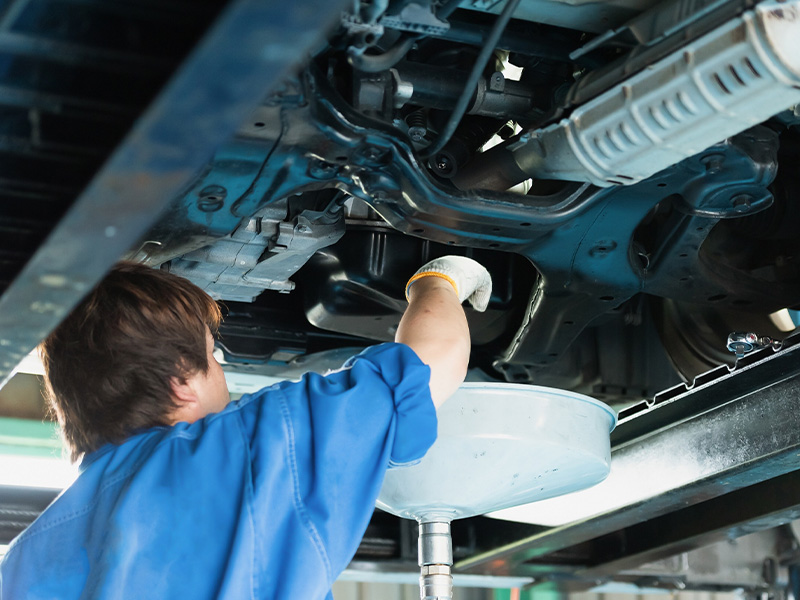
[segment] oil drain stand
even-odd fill
[[[453,563],[450,524],[453,519],[465,518],[550,498],[589,487],[605,479],[610,469],[610,432],[616,424],[615,412],[601,402],[580,394],[536,386],[496,383],[467,383],[438,410],[439,428],[437,440],[419,464],[388,470],[377,503],[378,508],[401,517],[418,520],[419,526],[420,595],[422,600],[449,600],[453,597],[451,567]]]

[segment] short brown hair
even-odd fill
[[[119,263],[44,341],[40,349],[45,369],[45,389],[50,405],[62,429],[63,436],[73,462],[107,443],[119,443],[138,430],[168,423],[168,417],[177,407],[171,385],[173,377],[183,382],[191,374],[208,371],[206,328],[216,335],[220,321],[220,308],[205,292],[185,279],[135,263]]]

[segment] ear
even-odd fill
[[[198,396],[193,387],[187,379],[180,379],[176,377],[172,377],[170,381],[171,390],[174,397],[180,405],[189,408],[189,405],[195,404],[199,402]]]
[[[188,380],[181,380],[177,378],[172,378],[170,383],[172,394],[178,406],[172,412],[169,417],[171,425],[181,422],[187,422],[192,423],[199,418],[200,412],[200,404],[198,396]]]

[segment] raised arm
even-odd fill
[[[475,261],[464,257],[447,256],[427,263],[410,281],[406,288],[409,305],[397,328],[396,341],[410,346],[431,370],[430,388],[434,404],[437,408],[456,391],[465,378],[470,354],[470,335],[464,311],[460,304],[466,299],[480,312],[486,309],[491,291],[491,279],[485,268]]]

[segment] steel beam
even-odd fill
[[[681,384],[657,393],[653,399],[629,407],[619,412],[619,424],[611,436],[612,447],[616,448],[678,422],[694,417],[735,399],[754,393],[783,380],[800,374],[800,334],[785,340],[782,352],[775,353],[771,348],[754,352],[737,361],[734,370],[724,364],[698,376],[691,385]]]
[[[46,336],[119,258],[137,244],[179,191],[211,157],[216,146],[228,138],[253,109],[298,60],[302,60],[346,6],[344,0],[304,0],[290,3],[264,2],[260,0],[233,0],[173,77],[18,276],[0,300],[0,379],[6,380],[14,367]]]
[[[778,527],[800,518],[800,472],[796,471],[759,484],[748,487],[630,527],[610,537],[603,537],[589,542],[590,547],[585,549],[589,567],[574,570],[575,575],[586,580],[610,576],[623,571],[722,541],[734,539],[744,535]],[[579,552],[581,548],[572,549]]]
[[[705,397],[705,411],[696,413],[688,409],[683,420],[667,422],[660,428],[633,439],[623,436],[627,441],[612,449],[611,473],[606,481],[591,489],[568,496],[543,502],[562,509],[585,510],[580,519],[457,562],[453,571],[503,575],[521,575],[537,571],[531,562],[547,562],[555,553],[717,498],[720,505],[737,500],[733,492],[792,473],[800,467],[800,346],[795,345],[779,353],[756,360],[742,369],[726,374],[717,382],[705,381],[671,400],[691,405],[695,396]],[[754,515],[784,510],[786,515],[793,515],[794,503],[790,507],[753,507]],[[697,523],[692,535],[699,535],[704,527],[719,528],[720,522],[710,520],[707,524]],[[751,377],[761,386],[735,384]],[[712,394],[720,389],[714,406],[706,397]]]

